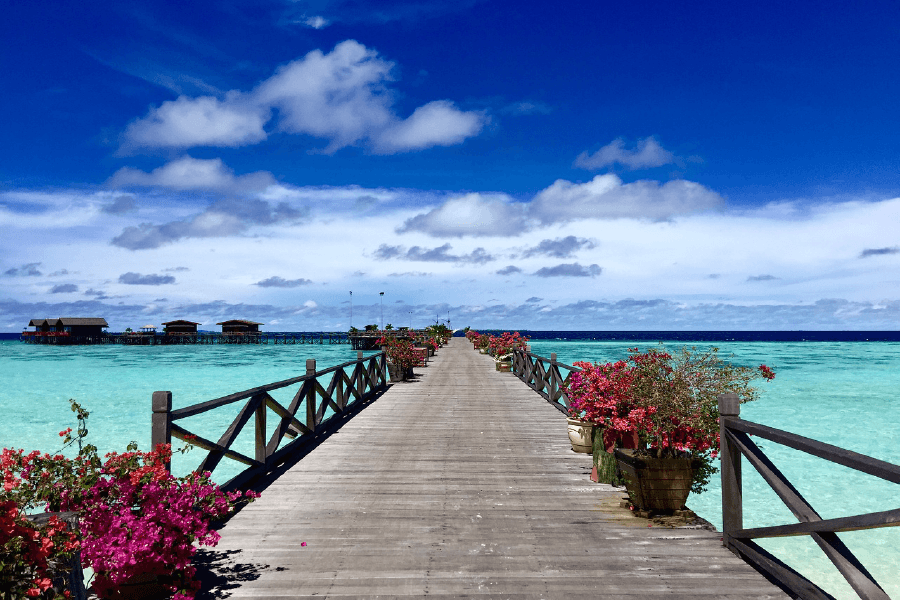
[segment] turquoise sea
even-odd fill
[[[174,409],[305,374],[307,358],[316,358],[316,369],[320,370],[356,359],[357,353],[348,344],[136,346],[109,345],[75,346],[32,345],[13,340],[0,340],[0,410],[6,421],[0,429],[0,445],[53,452],[61,447],[60,431],[78,425],[68,399],[74,399],[90,412],[88,441],[97,446],[101,454],[111,451],[123,451],[129,441],[136,441],[142,450],[150,449],[151,398],[154,391],[172,391]],[[200,436],[216,441],[244,405],[241,401],[215,411],[178,421],[179,425]],[[173,473],[184,474],[197,467],[204,454],[198,452],[173,458]],[[224,458],[214,473],[214,479],[222,483],[238,473],[244,466]],[[250,422],[232,448],[248,455],[253,456],[253,426]],[[286,407],[299,387],[299,383],[270,393]],[[275,426],[275,418],[267,421],[269,435]]]
[[[74,398],[89,410],[89,439],[103,451],[122,450],[129,440],[137,441],[143,450],[149,447],[150,402],[153,390],[170,390],[177,408],[305,373],[305,359],[316,358],[318,370],[355,359],[356,353],[347,345],[98,346],[58,347],[24,344],[14,340],[0,340],[0,410],[4,420],[0,433],[0,445],[54,451],[62,445],[57,432],[76,425],[67,400]],[[760,380],[761,400],[742,406],[742,417],[900,464],[900,341],[712,341],[680,335],[666,346],[718,347],[737,364],[755,366],[764,363],[775,368],[777,376],[771,383]],[[825,519],[900,507],[897,486],[762,440],[757,441]],[[839,534],[890,595],[900,599],[900,527]],[[840,599],[856,597],[814,543],[803,537],[764,542],[765,547]],[[654,346],[654,338],[644,334],[637,342],[624,333],[611,340],[531,339],[533,351],[545,357],[556,351],[559,362],[610,361],[625,357],[630,346]],[[746,526],[776,525],[796,521],[750,466],[744,462],[744,513]],[[193,417],[180,423],[198,434],[215,439],[239,410],[241,402],[211,417]],[[714,478],[707,493],[689,498],[688,506],[720,528],[721,512],[718,481]],[[175,472],[185,472],[200,462],[200,452],[175,457]],[[252,453],[252,427],[236,443],[237,450]],[[222,482],[240,470],[223,461],[215,477]],[[272,395],[286,403],[296,390],[296,385]]]
[[[776,378],[769,382],[758,380],[761,396],[758,401],[742,405],[740,414],[744,419],[772,426],[900,465],[900,342],[765,342],[701,341],[681,339],[665,343],[672,350],[684,346],[701,348],[718,347],[723,358],[733,354],[732,363],[754,367],[765,363],[776,370]],[[764,440],[755,440],[824,519],[900,508],[899,486]],[[900,527],[838,534],[891,596],[900,599]],[[858,598],[811,538],[797,537],[759,541],[764,547],[838,598]],[[532,351],[547,358],[555,351],[558,361],[571,365],[575,361],[609,362],[626,357],[629,346],[645,349],[656,344],[646,341],[531,340]],[[744,527],[789,524],[797,521],[746,460],[743,465]],[[721,501],[719,480],[714,477],[706,493],[688,498],[688,506],[721,529]]]

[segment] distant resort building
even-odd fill
[[[250,334],[255,334],[259,333],[259,326],[264,324],[246,320],[239,320],[235,319],[217,323],[217,325],[222,325],[222,334],[235,334],[239,335]]]
[[[58,336],[89,337],[105,335],[103,329],[109,326],[105,318],[85,318],[62,317],[55,319],[32,319],[28,325],[35,327],[34,331],[24,333],[36,336]]]
[[[157,330],[156,326],[151,324],[147,324],[140,327],[138,332],[142,335],[156,335],[156,330]]]
[[[200,323],[183,320],[176,320],[162,323],[166,335],[196,335],[198,332],[198,326]]]

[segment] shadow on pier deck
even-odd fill
[[[268,486],[259,499],[232,518],[221,531],[219,547],[205,554],[204,592],[197,598],[407,597],[584,598],[787,598],[783,592],[722,546],[721,534],[701,529],[648,528],[646,520],[634,518],[618,507],[623,491],[589,482],[590,456],[572,453],[562,415],[510,373],[496,373],[492,359],[474,352],[467,342],[455,338],[435,356],[416,381],[395,385]]]

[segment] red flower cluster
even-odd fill
[[[623,447],[641,447],[656,456],[705,455],[715,456],[719,441],[718,396],[725,393],[737,393],[745,402],[757,398],[757,392],[749,383],[758,376],[770,380],[776,375],[772,369],[764,365],[754,369],[732,365],[719,358],[715,348],[703,353],[684,349],[675,356],[661,349],[653,349],[642,353],[633,347],[627,360],[608,364],[575,363],[581,370],[572,373],[565,387],[569,399],[571,416],[593,422],[605,430],[605,442],[617,439]],[[611,444],[607,442],[607,450],[612,451]]]
[[[51,517],[45,525],[38,527],[23,517],[16,502],[12,500],[0,500],[0,588],[11,595],[7,597],[39,597],[53,587],[51,577],[53,569],[56,565],[72,556],[80,548],[76,533],[69,531],[66,524],[55,516]],[[67,598],[71,595],[67,590],[59,594],[52,590],[52,598]],[[8,455],[4,449],[4,459]]]

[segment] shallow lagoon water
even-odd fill
[[[124,450],[129,441],[136,441],[142,450],[150,447],[151,398],[154,391],[172,391],[175,409],[255,387],[305,374],[307,358],[316,358],[317,371],[356,359],[357,353],[346,344],[324,345],[241,345],[127,346],[115,345],[62,347],[26,344],[16,341],[0,341],[0,410],[7,420],[0,429],[0,445],[53,452],[61,447],[60,430],[77,425],[70,409],[69,399],[74,399],[91,413],[88,419],[89,442],[95,444],[101,453]],[[179,425],[201,436],[217,440],[242,406],[241,401],[215,411],[178,421]],[[199,450],[173,459],[173,470],[176,474],[185,473],[196,467],[204,454]],[[252,422],[235,441],[234,449],[253,456],[253,431]],[[244,466],[224,458],[213,479],[223,482],[239,472]],[[270,393],[285,406],[300,386],[296,384]],[[270,435],[277,421],[271,418],[266,421]]]
[[[59,431],[76,425],[67,400],[74,398],[90,411],[90,440],[103,452],[122,450],[131,439],[147,450],[150,439],[150,403],[153,390],[172,390],[175,409],[305,373],[306,358],[315,358],[319,370],[357,358],[348,345],[97,346],[57,347],[0,340],[0,412],[5,416],[0,435],[1,445],[55,452],[60,446]],[[723,356],[733,354],[735,363],[752,366],[764,363],[774,367],[778,375],[772,382],[759,381],[761,400],[742,406],[742,417],[900,464],[900,444],[900,342],[716,342]],[[897,486],[765,441],[758,442],[825,519],[900,507]],[[841,534],[842,538],[891,595],[900,599],[900,527]],[[856,597],[815,544],[805,537],[761,542],[764,546],[840,599]],[[532,340],[533,351],[545,357],[556,351],[559,361],[568,364],[581,360],[606,362],[626,357],[629,346],[649,347],[651,342]],[[796,521],[777,497],[745,461],[744,472],[745,525],[751,526],[774,525]],[[200,435],[217,439],[241,407],[240,401],[223,410],[178,422]],[[718,479],[714,478],[706,493],[688,499],[689,506],[718,527],[722,527]],[[174,470],[179,474],[196,467],[203,454],[197,452],[175,457]],[[224,459],[214,478],[223,482],[238,472],[241,466]],[[252,426],[235,442],[235,449],[252,455]],[[297,385],[272,394],[280,401],[288,403]],[[685,345],[706,348],[713,343],[678,341],[666,345],[673,349]]]
[[[733,363],[754,367],[763,363],[775,368],[777,375],[773,381],[756,380],[761,393],[759,401],[741,405],[741,417],[848,449],[900,465],[900,355],[900,342],[670,342],[665,345],[671,349],[694,346],[702,350],[716,345],[724,358],[732,355]],[[755,440],[824,519],[900,508],[900,490],[896,485],[764,440]],[[892,597],[900,597],[900,527],[838,534]],[[807,537],[760,540],[761,545],[837,597],[850,598],[857,597],[814,542]],[[576,361],[607,362],[625,358],[633,345],[645,349],[654,345],[648,342],[532,340],[532,351],[544,357],[556,352],[559,361],[570,365]],[[744,521],[747,527],[794,523],[796,519],[747,462],[743,461]],[[689,497],[688,506],[721,529],[721,498],[718,474],[704,494]]]

